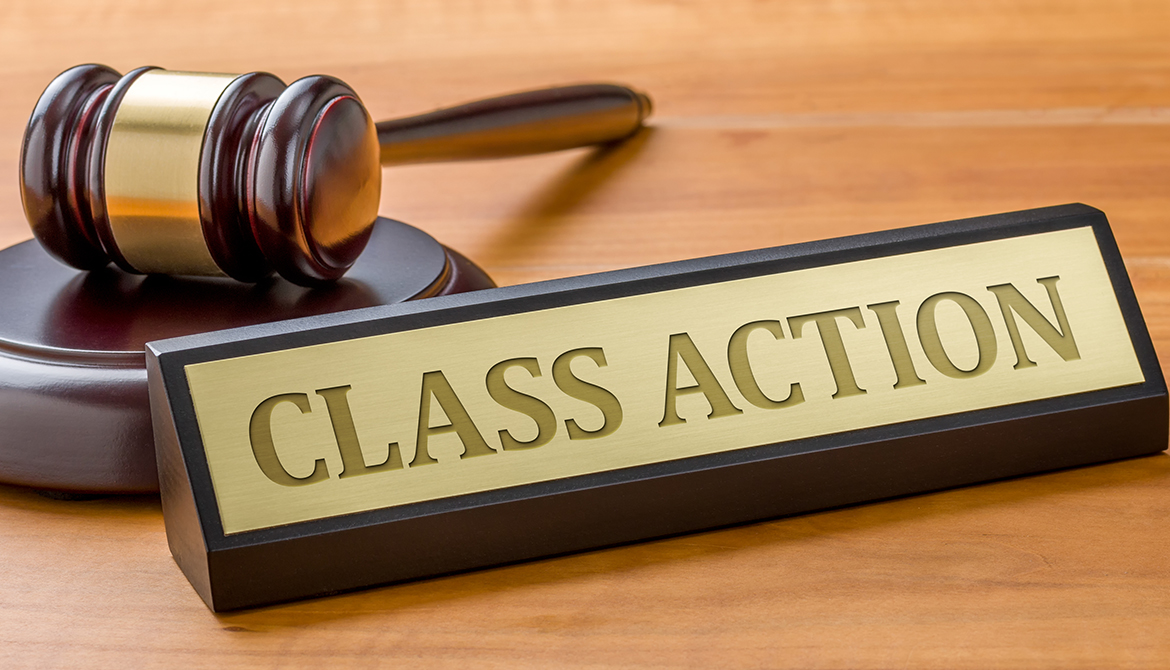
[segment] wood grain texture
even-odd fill
[[[1170,6],[1160,0],[1107,2],[1028,0],[969,3],[956,0],[727,2],[407,2],[6,0],[0,11],[0,246],[28,238],[15,177],[22,128],[41,88],[57,73],[80,62],[232,72],[268,70],[288,80],[312,73],[334,74],[355,87],[377,119],[419,112],[481,96],[553,84],[612,79],[649,91],[656,102],[652,128],[622,147],[493,162],[387,168],[381,212],[424,228],[485,266],[501,283],[516,283],[1071,201],[1091,203],[1109,214],[1161,357],[1170,357]],[[157,501],[148,497],[61,502],[18,488],[0,488],[0,667],[320,667],[326,665],[439,667],[1160,668],[1170,665],[1170,456],[1162,455],[529,563],[230,615],[209,614],[169,557]]]

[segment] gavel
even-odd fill
[[[131,273],[224,276],[251,283],[275,273],[308,287],[339,279],[364,249],[379,209],[382,165],[523,155],[616,141],[635,133],[652,110],[648,96],[620,85],[591,84],[545,89],[484,100],[407,118],[375,123],[352,88],[332,76],[307,76],[286,86],[277,76],[259,72],[237,75],[171,71],[145,66],[123,75],[104,65],[75,66],[56,77],[41,95],[30,118],[23,141],[20,171],[22,202],[34,235],[50,254],[72,267],[90,271],[112,263]]]

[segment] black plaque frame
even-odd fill
[[[1167,386],[1105,214],[1085,205],[1073,204],[484,291],[184,337],[149,344],[147,364],[163,505],[169,546],[177,562],[212,611],[230,610],[401,581],[1027,474],[1160,452],[1168,446]],[[184,371],[186,365],[206,361],[826,265],[1085,226],[1093,229],[1145,379],[1144,383],[502,489],[233,534],[224,536]]]

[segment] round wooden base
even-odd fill
[[[306,289],[275,277],[253,285],[228,279],[130,275],[110,268],[93,272],[80,272],[56,262],[33,240],[0,251],[0,422],[0,482],[77,493],[138,493],[158,491],[144,358],[145,342],[201,332],[387,304],[490,287],[495,284],[480,268],[419,230],[403,223],[379,218],[365,252],[342,280],[327,288]]]

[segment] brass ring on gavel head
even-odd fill
[[[122,76],[105,66],[87,65],[66,70],[49,85],[33,112],[23,143],[21,174],[24,207],[35,235],[51,254],[80,269],[96,269],[112,262],[128,272],[226,276],[253,282],[275,271],[295,283],[310,285],[337,279],[351,266],[364,247],[377,214],[382,179],[376,126],[352,89],[332,77],[309,76],[288,86],[270,74],[221,75],[140,68]]]
[[[225,274],[214,259],[205,238],[199,210],[199,170],[203,139],[217,101],[235,76],[153,70],[141,74],[126,91],[115,114],[106,145],[104,183],[106,213],[111,236],[124,262],[141,273],[216,275]]]

